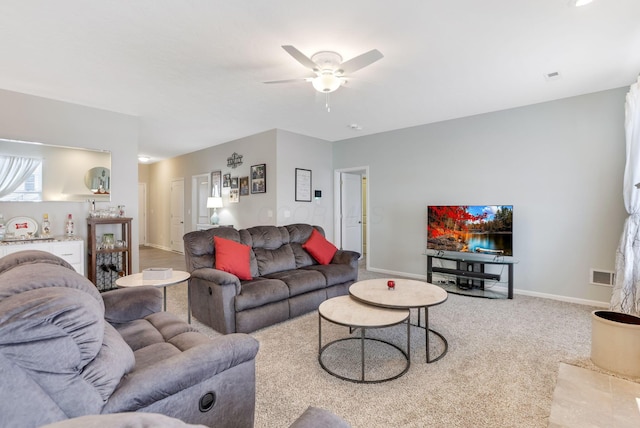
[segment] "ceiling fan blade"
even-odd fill
[[[318,65],[292,45],[283,45],[282,48],[304,66],[311,69],[315,71],[319,69]]]
[[[383,58],[383,54],[376,49],[374,49],[365,53],[355,57],[341,64],[339,68],[343,74],[349,74],[354,72],[369,65],[382,58]]]
[[[306,77],[308,78],[287,79],[281,80],[268,81],[264,81],[263,83],[267,84],[271,84],[290,83],[306,81],[311,81],[309,80],[313,78]]]
[[[289,83],[296,82],[301,80],[303,79],[286,79],[284,80],[265,81],[263,83],[268,84],[272,84]]]

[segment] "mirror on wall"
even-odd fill
[[[87,171],[85,175],[85,186],[94,194],[102,195],[110,193],[110,171],[108,168],[100,167],[94,167]]]
[[[14,140],[0,139],[0,169],[5,177],[11,178],[0,181],[0,201],[72,201],[85,202],[89,199],[100,201],[110,201],[111,185],[111,153],[108,151],[77,148]]]

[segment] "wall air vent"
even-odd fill
[[[608,286],[613,286],[615,283],[615,272],[611,271],[599,270],[591,268],[590,271],[590,283],[595,285]]]

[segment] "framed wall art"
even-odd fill
[[[211,196],[217,197],[221,197],[222,183],[222,178],[221,171],[215,171],[211,172]]]
[[[231,183],[231,174],[229,173],[223,175],[223,184],[222,184],[224,188],[229,188]]]
[[[254,194],[262,193],[266,193],[266,164],[260,164],[251,166],[250,179],[251,177],[251,193]]]
[[[240,195],[243,196],[249,195],[249,178],[250,177],[246,176],[244,177],[240,177],[239,180],[239,185]]]
[[[229,198],[229,202],[232,203],[238,203],[239,201],[239,189],[235,188],[237,189],[230,189]]]
[[[231,177],[230,186],[231,189],[237,189],[239,188],[239,184],[238,177]]]
[[[311,194],[312,180],[312,172],[311,170],[296,168],[295,171],[295,201],[307,202],[311,202],[312,198]]]

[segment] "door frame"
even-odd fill
[[[169,203],[170,205],[169,228],[169,246],[170,250],[177,253],[184,254],[184,243],[182,242],[179,243],[179,247],[182,251],[175,249],[173,243],[172,227],[173,225],[173,215],[172,198],[174,197],[172,193],[174,183],[178,182],[182,183],[182,195],[181,204],[182,208],[181,212],[182,220],[182,228],[183,236],[186,230],[185,221],[186,220],[185,211],[186,206],[185,203],[185,189],[186,185],[184,177],[178,177],[170,179],[170,191],[171,191]]]
[[[342,194],[341,173],[360,173],[361,177],[363,176],[367,178],[367,184],[365,189],[366,205],[361,207],[362,215],[367,215],[367,225],[365,233],[366,245],[367,250],[365,254],[365,265],[368,270],[370,266],[370,256],[372,248],[370,237],[371,224],[370,223],[370,199],[371,179],[369,171],[369,166],[361,166],[359,167],[342,168],[334,170],[334,241],[340,248],[342,245],[342,227],[341,198]],[[359,201],[362,205],[362,200]]]
[[[197,230],[199,213],[199,186],[198,184],[200,180],[206,180],[208,184],[207,189],[207,195],[211,195],[211,173],[192,175],[192,181],[191,214],[191,228],[193,231]],[[211,210],[207,209],[209,215]]]
[[[138,243],[138,245],[147,246],[147,212],[148,208],[147,197],[147,182],[138,182],[138,195],[139,193],[138,202],[138,207],[139,213],[138,218],[139,236],[141,231],[143,235],[143,241]],[[143,200],[140,202],[140,192],[143,192],[142,196]]]

